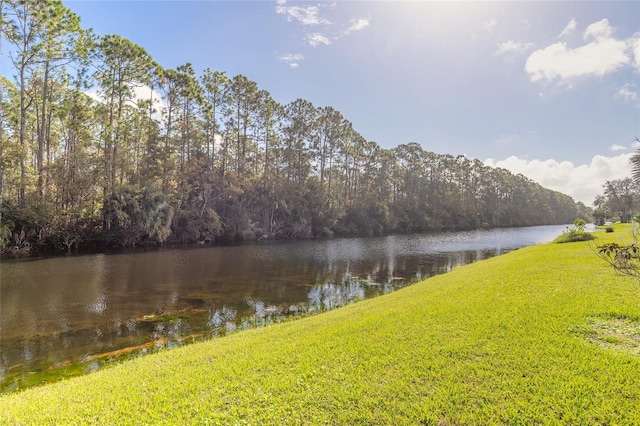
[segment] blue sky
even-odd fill
[[[283,105],[301,97],[318,106],[330,105],[339,110],[364,137],[386,148],[417,141],[424,149],[442,154],[464,155],[526,175],[546,187],[566,193],[590,206],[605,181],[630,176],[629,155],[637,149],[633,139],[640,136],[640,2],[435,2],[361,1],[309,2],[287,1],[84,1],[65,1],[65,5],[81,16],[83,28],[93,28],[98,35],[117,33],[144,47],[160,65],[171,69],[190,61],[199,74],[206,68],[247,75]]]

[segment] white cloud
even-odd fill
[[[351,24],[348,29],[344,31],[343,35],[345,36],[350,34],[353,32],[362,30],[369,26],[369,20],[367,19],[359,19],[357,20],[351,20]]]
[[[526,72],[530,75],[531,81],[555,81],[559,80],[566,83],[573,79],[588,76],[601,76],[613,72],[630,63],[630,58],[627,53],[628,47],[628,41],[616,39],[612,37],[613,30],[606,19],[604,19],[588,26],[584,33],[584,40],[594,39],[587,44],[574,48],[569,48],[565,42],[558,42],[537,50],[528,57],[525,67]]]
[[[575,30],[577,26],[577,23],[573,18],[565,27],[559,35],[558,37],[560,38],[568,36],[572,34]]]
[[[630,152],[613,157],[598,155],[594,156],[590,163],[576,166],[572,162],[566,161],[559,162],[553,159],[541,160],[528,160],[512,156],[502,160],[487,159],[483,162],[490,167],[500,167],[508,170],[515,174],[522,174],[537,182],[542,186],[571,196],[574,200],[583,202],[586,206],[591,206],[596,196],[602,193],[602,185],[608,180],[622,179],[631,176]]]
[[[564,42],[554,44],[532,53],[527,60],[525,69],[530,75],[532,81],[547,80],[552,81],[558,79],[563,80],[592,75],[602,76],[616,70],[629,63],[629,59],[625,52],[625,43],[617,40],[607,39],[569,50]]]
[[[624,151],[628,150],[628,148],[624,146],[617,144],[615,144],[610,147],[610,150],[615,152],[618,151]]]
[[[102,102],[102,100],[98,92],[100,90],[96,87],[93,87],[84,92],[84,93],[97,102]]]
[[[313,47],[316,47],[322,44],[326,45],[330,45],[332,42],[328,37],[320,33],[313,33],[307,35],[307,40],[309,44]]]
[[[507,40],[509,41],[503,42],[498,44],[497,52],[498,54],[515,53],[520,53],[525,51],[529,49],[535,45],[531,42],[525,43],[518,42],[511,40]]]
[[[129,105],[136,106],[138,101],[145,101],[152,99],[153,103],[154,113],[152,114],[152,118],[157,121],[161,120],[162,114],[166,108],[166,104],[161,94],[157,91],[146,85],[139,85],[131,87],[133,94],[133,99],[127,102]],[[104,101],[98,87],[93,87],[84,92],[87,95],[97,102],[102,103]]]
[[[287,3],[287,0],[277,0],[275,10],[277,14],[284,15],[288,22],[292,22],[300,24],[304,27],[314,27],[313,31],[304,30],[304,38],[313,48],[322,45],[331,45],[336,41],[353,33],[367,28],[370,24],[369,18],[350,19],[347,25],[345,20],[340,19],[341,22],[335,23],[323,16],[325,10],[337,7],[338,2],[321,2],[319,1],[314,4],[306,4],[298,3],[294,6]],[[290,66],[295,67],[297,62],[292,62]]]
[[[615,95],[616,98],[620,98],[626,101],[635,102],[639,101],[639,95],[637,89],[637,85],[634,83],[626,83],[618,89]]]
[[[586,42],[590,37],[598,41],[610,38],[612,34],[613,30],[606,18],[594,23],[589,25],[584,32],[583,38]]]
[[[634,56],[635,61],[635,66],[638,71],[640,71],[640,32],[635,34],[634,35],[634,36],[628,40],[628,45]]]
[[[369,19],[365,18],[352,19],[347,22],[344,19],[334,23],[324,16],[324,10],[338,7],[338,2],[316,2],[315,4],[305,3],[298,3],[303,5],[292,6],[287,3],[287,0],[277,0],[275,9],[276,13],[285,16],[288,22],[292,22],[302,25],[304,34],[302,38],[313,47],[317,47],[323,45],[327,46],[355,32],[365,30],[370,24]],[[295,68],[300,65],[298,61],[289,61],[279,58]],[[314,30],[309,30],[312,26]]]
[[[287,63],[291,68],[295,68],[299,67],[300,63],[304,58],[305,57],[301,54],[285,54],[278,56],[278,59],[283,62]]]
[[[278,0],[276,7],[276,13],[285,15],[288,21],[297,21],[306,26],[312,26],[322,24],[328,24],[331,22],[319,15],[320,10],[318,5],[294,6],[288,6],[285,0]]]

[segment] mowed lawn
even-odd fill
[[[0,422],[4,424],[231,424],[274,425],[297,424],[481,425],[500,424],[640,424],[640,280],[618,276],[593,252],[594,243],[542,244],[469,265],[393,293],[308,318],[244,332],[135,359],[89,375],[0,397]],[[631,241],[625,225],[617,225],[614,233],[597,232],[602,241]]]

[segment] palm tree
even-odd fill
[[[640,148],[638,148],[638,150],[631,156],[632,172],[632,177],[636,185],[640,186]],[[636,142],[640,143],[640,138],[639,140],[636,136]]]

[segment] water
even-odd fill
[[[525,246],[550,241],[566,229],[564,225],[478,231],[286,242],[271,242],[220,247],[173,249],[127,254],[102,254],[30,260],[4,261],[0,268],[0,391],[5,392],[96,370],[106,363],[189,342],[223,335],[242,329],[262,326],[294,317],[322,311],[390,292],[423,278],[448,271],[458,266],[497,255]]]

